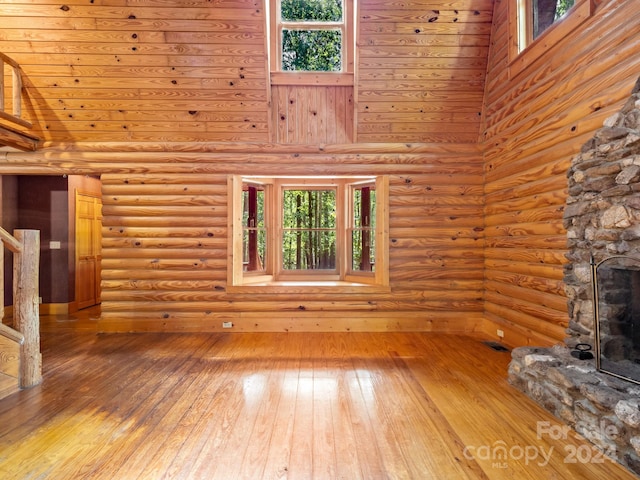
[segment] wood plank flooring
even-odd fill
[[[538,422],[561,423],[506,383],[509,354],[492,350],[475,338],[438,334],[388,333],[331,333],[95,334],[95,321],[86,313],[69,317],[42,317],[43,384],[0,400],[0,479],[465,479],[616,479],[637,478],[623,468],[602,456],[573,432],[561,440],[537,433]],[[580,448],[589,455],[571,464],[570,450]]]

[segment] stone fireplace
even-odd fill
[[[640,376],[639,349],[640,275],[640,79],[621,111],[607,119],[602,127],[573,160],[568,173],[568,194],[563,223],[567,231],[568,249],[564,279],[568,301],[569,323],[565,344],[547,348],[521,347],[513,350],[509,373],[509,381],[593,443],[597,447],[635,473],[640,475]],[[594,358],[585,359],[578,349],[591,349]],[[602,321],[597,327],[596,316]]]

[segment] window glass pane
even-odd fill
[[[336,190],[283,190],[283,268],[289,270],[336,269]]]
[[[342,21],[342,0],[281,0],[281,17],[283,21],[293,21],[338,22]]]
[[[352,205],[353,211],[353,226],[351,243],[352,255],[352,270],[357,271],[373,271],[375,266],[375,236],[373,232],[375,231],[375,204],[376,196],[374,186],[367,186],[365,187],[358,187],[353,189]]]
[[[250,188],[255,188],[256,199],[255,200],[255,213],[252,217],[251,225],[249,225],[250,206],[249,195],[249,188],[247,185],[243,191],[243,224],[246,228],[247,226],[256,227],[265,227],[264,214],[264,188],[259,186],[255,187],[253,186]]]
[[[353,220],[354,224],[353,227],[357,227],[368,226],[375,227],[375,201],[376,193],[374,187],[371,186],[366,190],[362,188],[357,188],[353,189]],[[363,200],[363,189],[365,192],[365,205],[362,204]],[[366,200],[367,191],[368,191],[368,203]]]
[[[366,229],[357,229],[352,231],[352,265],[351,267],[353,271],[366,271],[368,272],[375,271],[375,237],[372,230]]]
[[[282,34],[282,71],[342,71],[341,52],[342,45],[341,32],[337,30],[291,30],[283,29]]]
[[[284,190],[283,195],[283,226],[285,229],[292,228],[336,228],[336,194],[335,190]]]
[[[265,196],[264,187],[259,185],[243,184],[242,208],[243,214],[243,271],[264,271],[264,262],[266,251],[266,229],[264,212]]]
[[[243,270],[247,272],[261,272],[265,271],[265,260],[267,252],[266,229],[245,229],[243,232]],[[250,253],[252,252],[257,252],[254,254]]]
[[[380,192],[381,209],[385,210],[388,201],[384,197],[388,187],[388,180],[384,177],[361,176],[313,177],[259,177],[233,175],[230,180],[234,196],[230,206],[228,219],[232,228],[232,255],[228,270],[234,286],[256,287],[270,284],[284,286],[290,281],[305,282],[332,282],[341,281],[384,286],[388,286],[388,273],[384,256],[379,256],[376,266],[376,251],[387,250],[386,215],[376,220],[377,186]]]
[[[533,28],[533,38],[536,38],[545,30],[564,15],[574,4],[575,0],[533,0],[532,4],[533,10],[532,14]]]
[[[286,270],[324,270],[329,269],[334,270],[336,267],[336,230],[302,230],[285,230],[283,233],[283,268]]]

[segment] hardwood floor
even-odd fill
[[[538,434],[539,421],[558,427],[561,423],[509,385],[505,376],[510,354],[495,351],[473,338],[438,334],[382,333],[303,333],[125,334],[97,335],[90,311],[73,317],[42,317],[43,384],[0,400],[0,478],[7,479],[307,479],[445,479],[636,478],[617,464],[600,456],[595,449],[570,432],[565,440]],[[590,455],[572,464],[570,452],[578,448]]]

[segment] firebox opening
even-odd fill
[[[592,262],[595,308],[596,346],[597,353],[596,360],[597,368],[603,372],[640,384],[640,259],[624,256],[615,256],[606,259],[597,264]]]

